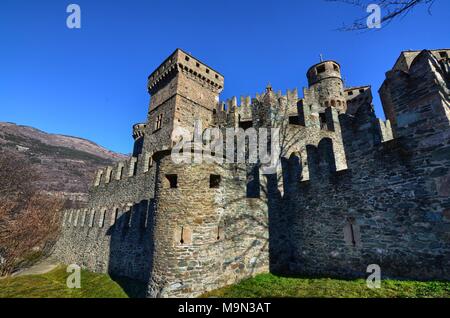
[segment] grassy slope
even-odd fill
[[[393,298],[398,297],[405,298],[416,297],[423,298],[427,297],[440,298],[450,298],[450,282],[426,282],[386,280],[382,282],[382,289],[369,289],[366,285],[365,280],[358,280],[346,281],[348,280],[294,278],[278,277],[271,274],[263,274],[250,279],[244,280],[238,284],[223,288],[203,295],[203,297],[245,298],[278,297],[295,297],[360,298]]]
[[[54,270],[46,274],[25,276],[4,279],[0,280],[0,298],[125,298],[127,296],[120,286],[112,280],[108,275],[91,273],[83,270],[81,273],[81,289],[69,289],[66,285],[66,280],[69,274],[66,273],[65,268],[61,266]]]

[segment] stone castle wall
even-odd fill
[[[372,104],[372,93],[369,85],[345,89],[342,84],[339,65],[332,61],[321,62],[308,71],[309,88],[304,89],[304,97],[300,100],[296,89],[284,96],[268,87],[264,93],[253,98],[230,99],[225,105],[218,102],[218,95],[223,87],[223,76],[181,50],[177,50],[149,78],[149,90],[152,95],[148,123],[139,127],[136,156],[126,162],[100,170],[91,190],[89,203],[85,209],[65,212],[63,232],[54,252],[63,263],[75,263],[92,270],[137,279],[145,286],[145,295],[151,297],[172,297],[197,296],[206,291],[227,285],[261,272],[349,277],[363,277],[369,264],[379,264],[384,276],[420,279],[450,279],[450,100],[449,96],[450,80],[448,50],[403,53],[379,90],[388,119],[384,121],[376,118]],[[170,150],[174,143],[172,132],[176,126],[191,127],[200,118],[204,127],[239,128],[279,127],[283,136],[281,165],[274,175],[263,175],[256,164],[175,164],[170,158]]]

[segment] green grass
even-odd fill
[[[69,289],[66,284],[67,277],[71,274],[66,273],[65,267],[61,266],[48,273],[40,275],[34,275],[0,279],[0,298],[126,298],[127,296],[123,289],[106,274],[97,274],[82,270],[81,275],[81,289]]]
[[[262,274],[253,278],[245,280],[237,284],[216,290],[203,295],[202,297],[235,298],[277,298],[281,297],[336,298],[450,298],[450,282],[428,282],[383,280],[381,289],[368,289],[365,280],[343,280],[323,278],[295,278],[281,277],[270,274]],[[127,298],[127,293],[121,287],[106,274],[98,274],[83,270],[81,274],[81,289],[69,289],[66,285],[67,274],[64,267],[61,266],[46,274],[0,279],[0,298]],[[138,288],[133,282],[133,289]]]
[[[237,284],[216,290],[203,295],[202,297],[235,298],[277,298],[281,297],[312,298],[450,298],[450,282],[428,282],[386,280],[382,281],[381,289],[369,289],[366,284],[366,280],[343,280],[323,278],[293,278],[281,277],[270,274],[262,274],[253,278],[247,279]]]

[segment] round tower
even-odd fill
[[[335,61],[330,60],[328,61],[324,61],[312,66],[307,73],[309,88],[315,90],[317,101],[321,106],[326,108],[333,105],[340,113],[346,112],[347,107],[344,92],[344,84],[341,75],[340,65]]]

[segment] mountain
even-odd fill
[[[23,159],[29,161],[30,169],[35,169],[41,177],[37,184],[41,190],[76,201],[86,201],[88,189],[92,182],[97,169],[127,158],[125,155],[113,152],[85,139],[62,135],[47,133],[32,127],[17,125],[13,123],[0,122],[0,150],[9,150],[20,154]]]

